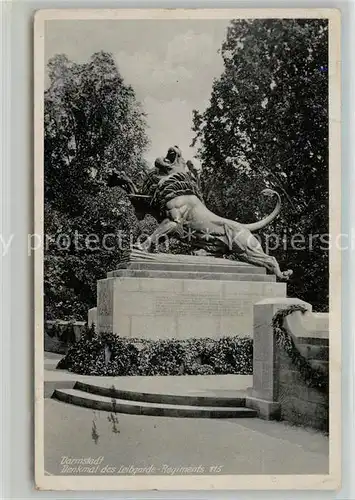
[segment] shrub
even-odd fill
[[[137,375],[147,376],[158,375],[201,375],[224,374],[252,374],[252,339],[237,337],[225,337],[218,339],[202,338],[193,338],[185,340],[169,339],[160,340],[136,339],[123,338],[110,333],[106,333],[98,335],[88,329],[86,334],[75,344],[70,347],[66,355],[57,365],[57,369],[66,369],[73,372],[86,375],[118,376]]]
[[[222,337],[217,343],[217,349],[214,350],[211,355],[211,363],[215,368],[215,373],[224,374],[229,374],[233,373],[240,374],[248,374],[252,373],[252,360],[253,356],[252,341],[247,338],[238,338]]]
[[[134,344],[120,341],[118,337],[112,334],[103,334],[99,336],[94,334],[89,330],[88,335],[84,336],[75,344],[70,347],[66,355],[57,365],[57,369],[66,369],[73,372],[85,375],[116,376],[131,374],[131,370],[136,371],[138,355],[138,349]]]
[[[183,374],[184,370],[185,349],[183,343],[173,339],[171,340],[164,340],[153,342],[147,345],[140,351],[139,356],[138,374],[143,375],[178,375]]]

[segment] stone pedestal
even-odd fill
[[[108,273],[107,278],[98,282],[97,328],[99,332],[112,332],[123,337],[156,339],[167,338],[184,339],[194,337],[214,337],[240,335],[252,336],[253,328],[253,307],[256,302],[268,297],[286,297],[286,283],[275,283],[275,276],[267,275],[265,269],[238,262],[210,257],[180,256],[162,254],[136,255],[133,261],[123,264],[121,268]]]

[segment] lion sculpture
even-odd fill
[[[204,203],[196,170],[184,162],[180,149],[176,145],[169,148],[166,156],[155,161],[154,169],[148,173],[140,193],[132,181],[122,172],[112,174],[109,180],[109,185],[117,185],[123,187],[129,195],[134,206],[141,215],[150,212],[157,218],[159,224],[155,231],[141,244],[140,248],[145,251],[149,251],[153,242],[157,242],[162,236],[175,234],[181,238],[188,238],[196,249],[203,249],[210,254],[216,255],[235,254],[239,260],[255,265],[264,267],[282,280],[288,280],[292,274],[292,270],[281,271],[277,260],[264,252],[259,241],[252,233],[263,228],[273,221],[281,209],[281,199],[278,193],[271,189],[264,189],[261,194],[275,197],[277,201],[274,210],[265,218],[254,223],[246,224],[218,216],[209,210]]]

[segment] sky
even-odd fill
[[[192,127],[192,110],[197,109],[202,111],[206,108],[211,94],[213,79],[219,77],[223,70],[223,60],[218,52],[225,37],[228,20],[130,20],[63,21],[47,21],[45,35],[45,55],[46,63],[54,54],[62,53],[75,62],[86,62],[94,52],[104,50],[113,54],[121,74],[124,78],[126,83],[132,86],[147,115],[148,133],[151,144],[145,156],[149,162],[154,162],[156,157],[164,155],[170,145],[179,145],[186,160],[193,158],[197,151],[189,146],[193,137]]]

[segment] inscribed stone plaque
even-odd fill
[[[223,299],[213,295],[193,296],[189,294],[178,294],[180,295],[164,296],[157,296],[155,300],[155,315],[164,315],[174,314],[178,315],[215,316],[225,315],[232,316],[238,316],[244,313],[240,309],[240,305],[245,308],[245,305],[240,304],[236,307],[236,299]]]

